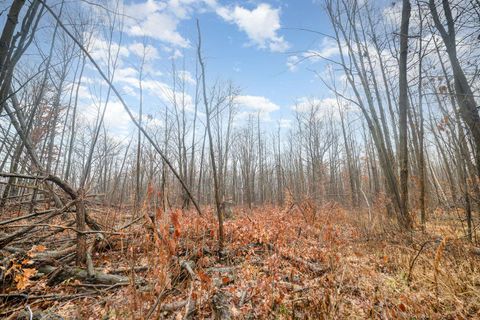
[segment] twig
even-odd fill
[[[407,278],[407,283],[410,284],[413,268],[416,261],[419,256],[428,243],[435,242],[431,240],[427,240],[429,241],[424,242],[421,246],[416,255],[410,264],[409,269],[408,275]]]
[[[31,309],[29,305],[27,305],[26,308],[29,314],[29,320],[33,320],[33,314]]]

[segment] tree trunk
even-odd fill
[[[400,48],[399,71],[399,148],[400,185],[400,194],[401,196],[399,221],[403,228],[407,230],[411,229],[412,225],[408,209],[408,138],[407,115],[409,106],[408,99],[407,63],[408,53],[408,32],[411,9],[410,0],[403,0],[402,14],[400,36]]]

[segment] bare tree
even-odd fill
[[[221,194],[215,156],[214,151],[213,139],[211,127],[211,111],[209,105],[209,101],[207,95],[205,67],[201,52],[201,34],[199,21],[197,20],[198,41],[197,50],[198,55],[198,59],[201,69],[201,74],[203,98],[205,108],[206,116],[206,129],[208,134],[209,146],[210,159],[212,168],[212,172],[214,183],[214,194],[215,198],[216,210],[218,221],[218,230],[219,234],[218,236],[219,256],[222,257],[224,248],[224,236],[223,215],[220,194]]]
[[[446,30],[440,19],[435,0],[429,0],[429,5],[432,17],[436,28],[439,32],[445,45],[452,68],[455,88],[455,96],[458,103],[461,116],[463,120],[468,126],[474,142],[475,150],[474,156],[477,169],[477,178],[480,178],[480,118],[477,107],[471,87],[460,63],[457,54],[456,37],[455,20],[453,16],[449,1],[442,0],[443,12],[446,20],[447,28]]]
[[[409,168],[408,159],[408,138],[407,115],[409,106],[408,99],[408,90],[407,69],[409,24],[411,12],[411,5],[409,0],[403,0],[400,33],[400,47],[399,70],[399,97],[398,101],[399,107],[399,152],[400,174],[400,194],[401,198],[400,207],[400,222],[405,229],[411,229],[412,225],[411,219],[409,215],[408,204],[408,172]]]

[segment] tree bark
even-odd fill
[[[407,63],[408,53],[408,33],[411,10],[410,0],[403,0],[400,34],[400,48],[399,71],[399,155],[400,179],[400,192],[401,200],[400,204],[399,221],[403,228],[407,230],[411,229],[412,225],[411,219],[409,215],[408,204],[408,136],[407,115],[409,106],[408,97]]]

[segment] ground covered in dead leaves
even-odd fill
[[[145,212],[128,228],[121,229],[132,217],[115,209],[101,208],[95,216],[105,227],[116,232],[108,236],[110,245],[94,255],[95,270],[104,274],[118,274],[129,280],[109,285],[69,278],[59,283],[48,283],[49,275],[39,272],[40,266],[29,266],[28,255],[33,256],[35,252],[53,249],[39,245],[33,247],[11,272],[13,282],[8,285],[4,280],[0,312],[2,318],[27,319],[32,315],[46,319],[226,319],[414,319],[472,319],[480,317],[480,257],[473,246],[458,235],[458,227],[447,217],[427,226],[427,233],[404,234],[386,226],[391,221],[376,214],[369,219],[366,212],[352,212],[331,203],[318,208],[307,206],[295,206],[287,208],[264,207],[251,210],[236,209],[234,216],[225,222],[226,246],[222,259],[218,259],[216,221],[210,210],[202,217],[193,212],[174,210],[167,214],[158,209],[153,220]]]

